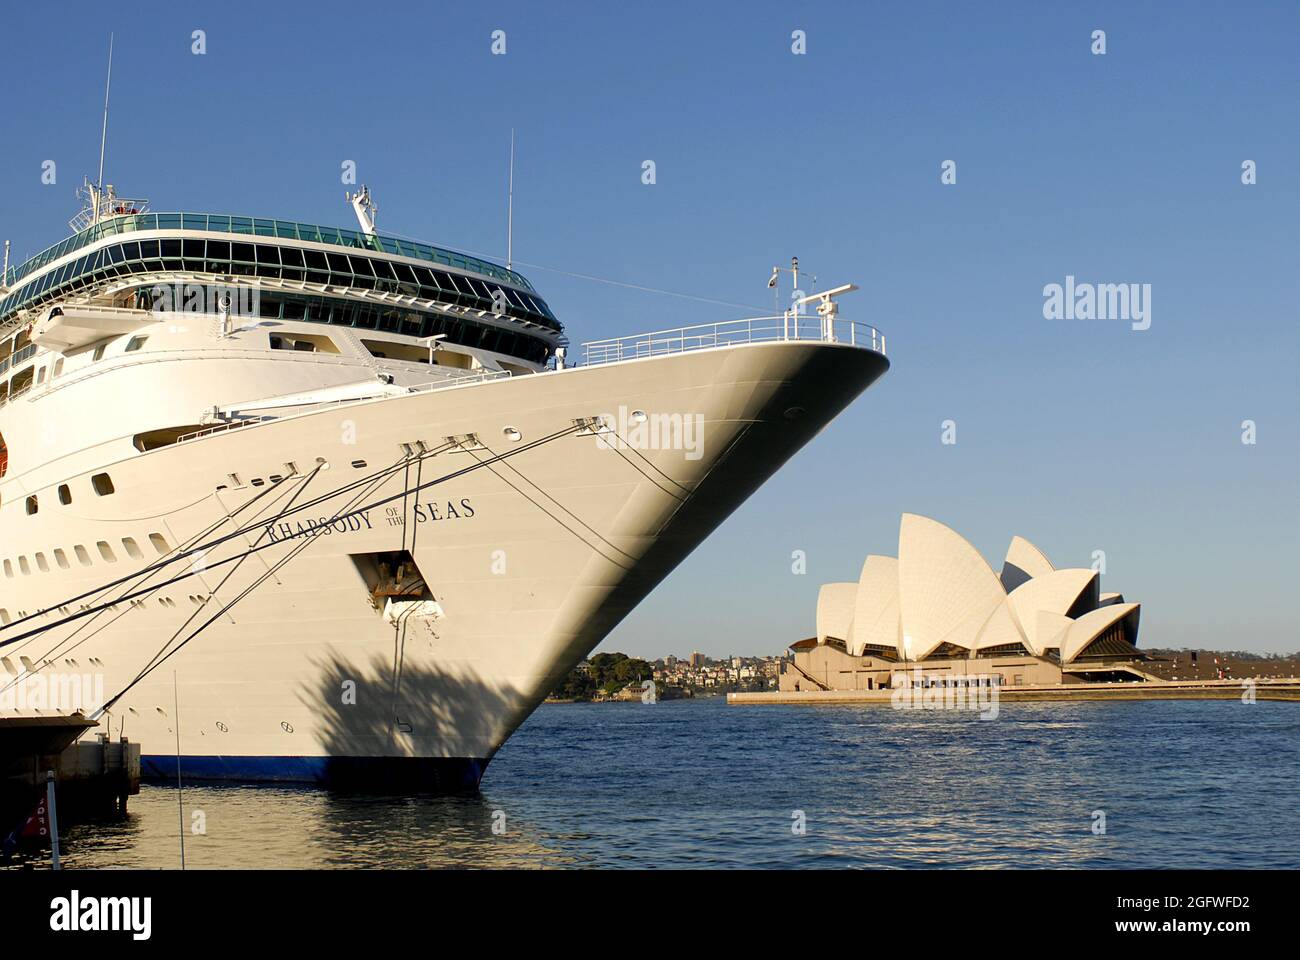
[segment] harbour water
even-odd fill
[[[1174,702],[1011,704],[990,722],[971,713],[904,711],[877,706],[731,706],[715,698],[652,704],[543,705],[510,740],[489,768],[479,797],[413,799],[340,796],[314,789],[255,786],[185,786],[186,865],[207,868],[673,867],[770,868],[881,867],[1255,868],[1300,866],[1300,706],[1292,703]],[[66,866],[176,868],[180,817],[175,787],[148,785],[133,799],[126,822],[73,827],[63,839]]]

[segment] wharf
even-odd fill
[[[1242,700],[1252,686],[1255,700],[1300,701],[1300,678],[1169,681],[1156,679],[1134,682],[1104,682],[1045,685],[1003,686],[996,689],[999,702],[1177,700]],[[727,703],[737,705],[774,704],[891,704],[897,691],[890,689],[857,690],[821,690],[742,692],[727,694]],[[929,690],[911,687],[908,691],[913,698],[922,698]]]
[[[140,778],[140,747],[123,738],[112,742],[105,733],[88,740],[83,735],[99,725],[78,713],[64,716],[12,717],[0,718],[0,824],[4,824],[3,833],[27,816],[46,787],[47,770],[55,773],[57,809],[61,825],[95,817],[125,815],[128,796],[138,794]]]

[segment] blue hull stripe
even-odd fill
[[[477,788],[487,766],[488,760],[473,758],[316,757],[272,756],[183,756],[179,757],[181,780],[312,783],[351,788],[382,790],[392,788],[445,792]],[[163,754],[141,756],[141,778],[152,781],[174,781],[177,775],[177,757]]]

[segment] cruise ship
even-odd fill
[[[359,222],[355,230],[251,216],[150,212],[148,205],[87,184],[88,201],[68,238],[5,272],[0,293],[0,683],[7,715],[51,716],[67,710],[12,694],[92,675],[103,696],[84,711],[106,732],[141,744],[145,774],[200,779],[307,781],[439,791],[476,788],[495,752],[569,671],[768,477],[889,368],[879,331],[837,315],[839,288],[801,298],[782,314],[568,345],[562,324],[524,275],[486,260],[378,232],[368,190],[349,197]]]

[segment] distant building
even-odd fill
[[[706,657],[701,653],[697,652],[693,652],[690,657],[689,663],[692,668],[699,668],[704,666],[706,662]]]
[[[1115,593],[1100,593],[1100,573],[1090,569],[1055,569],[1040,550],[1023,538],[1014,537],[998,576],[973,546],[944,524],[922,516],[904,513],[900,527],[898,557],[867,556],[858,583],[828,583],[820,589],[816,617],[817,636],[791,645],[795,657],[780,677],[781,690],[872,689],[895,685],[895,678],[928,686],[967,685],[977,677],[991,685],[1027,685],[1152,678],[1139,667],[1145,657],[1136,647],[1140,606]]]

